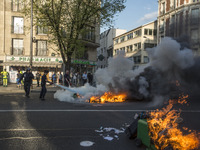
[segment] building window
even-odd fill
[[[45,19],[41,19],[38,21],[37,32],[38,35],[43,34],[47,34],[48,32],[48,28],[49,27],[45,26],[44,21],[45,23]]]
[[[198,24],[199,22],[199,9],[198,8],[196,9],[192,9],[191,14],[191,24]]]
[[[144,56],[144,63],[148,63],[149,62],[149,58],[146,56]]]
[[[133,57],[135,65],[136,64],[142,63],[141,62],[141,56],[135,56],[137,57]]]
[[[153,29],[144,29],[144,35],[151,35],[152,37],[154,31],[154,35],[156,35],[156,32],[158,32]]]
[[[135,44],[134,45],[134,51],[141,49],[141,43],[137,43]]]
[[[115,41],[115,44],[118,44],[119,41],[118,37]]]
[[[13,22],[12,29],[12,33],[17,34],[23,34],[24,32],[24,18],[22,17],[13,17],[13,19],[12,24]]]
[[[133,50],[133,45],[129,45],[128,47],[127,45],[127,53],[130,52],[134,51]]]
[[[198,44],[199,37],[198,33],[198,29],[194,29],[196,30],[191,30],[191,40],[192,44],[196,45],[197,44]]]
[[[11,54],[14,55],[23,55],[23,49],[24,51],[23,43],[23,39],[12,39],[12,50]]]
[[[124,42],[125,38],[125,36],[121,36],[123,37],[120,37],[120,42]]]
[[[12,11],[19,11],[23,9],[24,8],[24,4],[22,0],[12,0]]]
[[[86,27],[86,30],[83,37],[84,40],[95,42],[95,28],[91,26],[87,26],[89,27]]]
[[[154,35],[151,33],[153,33],[152,29],[149,29],[149,35]]]
[[[37,43],[37,56],[47,56],[47,41],[42,41],[38,40]]]
[[[145,29],[144,32],[145,35],[148,35],[148,29]]]
[[[135,37],[141,36],[141,29],[134,32],[134,37]]]
[[[127,40],[134,38],[133,37],[133,33],[131,33],[127,35]]]

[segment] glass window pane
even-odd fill
[[[24,34],[23,33],[24,19],[20,17],[14,17],[14,24],[13,22],[14,28],[14,33],[20,34]]]
[[[23,55],[23,39],[13,39],[13,55]]]
[[[18,11],[18,0],[12,0],[12,10],[14,11]]]

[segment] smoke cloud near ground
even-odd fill
[[[197,80],[199,84],[200,69],[198,69],[200,64],[200,59],[193,56],[192,50],[186,48],[182,48],[180,44],[171,38],[165,36],[157,47],[147,49],[148,54],[150,59],[150,63],[142,66],[136,69],[132,69],[134,65],[132,61],[126,58],[122,55],[108,59],[108,68],[98,69],[95,74],[97,86],[93,87],[86,85],[82,87],[73,89],[78,91],[80,90],[84,91],[85,95],[84,94],[85,99],[93,95],[100,95],[106,91],[110,91],[116,93],[122,93],[126,92],[129,100],[152,100],[153,98],[153,103],[157,104],[158,99],[162,99],[162,102],[164,97],[169,97],[178,96],[181,91],[180,87],[190,87],[197,83],[196,82]],[[67,99],[72,99],[64,96],[58,91],[54,96],[60,100],[65,101]],[[176,86],[178,82],[181,86]],[[198,85],[195,86],[199,89]],[[63,95],[69,95],[68,93]]]

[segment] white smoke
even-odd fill
[[[170,81],[168,77],[169,76],[176,80],[174,76],[175,74],[179,74],[184,69],[191,67],[194,63],[194,59],[193,55],[192,50],[186,49],[181,50],[180,44],[174,40],[167,37],[162,39],[161,43],[156,47],[147,50],[150,59],[150,63],[142,66],[137,69],[133,69],[134,63],[130,60],[121,55],[114,58],[110,58],[108,61],[108,68],[98,69],[95,74],[97,86],[93,87],[88,84],[82,87],[76,88],[71,88],[75,91],[82,93],[83,98],[78,101],[84,101],[94,95],[100,95],[107,91],[118,92],[122,92],[127,91],[129,95],[133,98],[149,98],[154,99],[154,104],[160,103],[158,99],[163,100],[163,97],[170,94],[171,87]],[[78,100],[72,98],[73,94],[69,92],[57,91],[54,96],[61,101],[65,101],[74,102]]]
[[[171,38],[167,37],[164,37],[161,42],[157,47],[149,49],[147,49],[148,54],[150,58],[150,65],[154,67],[163,72],[166,72],[171,70],[175,67],[182,69],[184,69],[190,67],[194,64],[194,58],[192,50],[186,48],[182,50],[179,49],[181,49],[181,45],[177,42]]]
[[[139,86],[140,84],[139,90],[140,94],[144,95],[146,98],[149,94],[149,93],[147,89],[149,87],[149,83],[145,80],[147,79],[141,76],[139,79]]]
[[[100,84],[96,87],[90,86],[88,83],[84,85],[84,86],[76,88],[69,88],[72,89],[74,91],[76,91],[76,93],[81,93],[81,98],[79,98],[73,97],[75,93],[75,92],[71,92],[67,90],[59,90],[54,94],[54,98],[60,100],[60,101],[73,102],[73,103],[80,102],[86,102],[84,101],[89,100],[90,97],[96,95],[100,95],[106,92],[107,91],[109,90],[104,86]]]

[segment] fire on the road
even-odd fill
[[[102,96],[92,96],[89,101],[91,103],[98,103],[113,102],[124,102],[126,97],[127,97],[126,94],[116,94],[109,92],[104,93]]]
[[[175,150],[190,150],[197,149],[199,145],[199,140],[196,132],[195,131],[191,132],[192,131],[187,129],[189,128],[184,127],[183,130],[187,130],[188,134],[187,135],[183,133],[180,129],[178,129],[180,114],[180,110],[179,112],[173,109],[173,105],[177,102],[182,104],[186,103],[186,98],[189,96],[183,96],[178,99],[178,101],[171,100],[169,101],[169,105],[161,110],[156,110],[155,112],[151,112],[150,114],[150,118],[148,119],[149,133],[157,149],[163,150],[167,147],[170,146]]]

